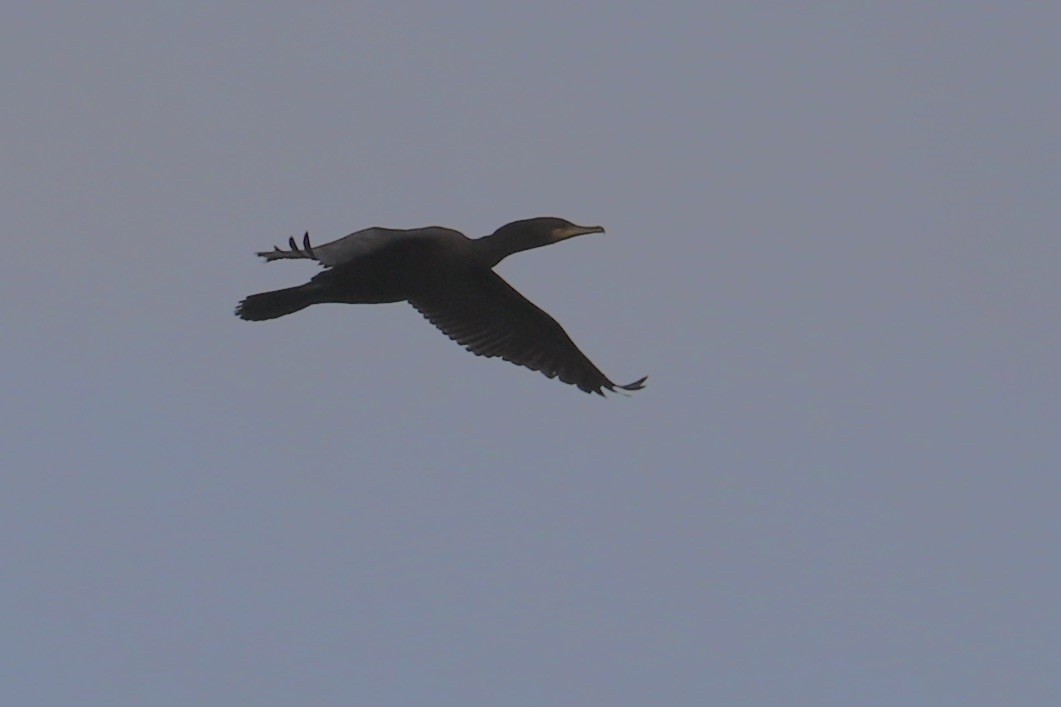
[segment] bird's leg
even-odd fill
[[[275,245],[273,251],[259,252],[258,255],[269,261],[280,259],[316,259],[316,255],[309,239],[308,230],[303,237],[301,249],[293,236],[288,238],[288,243],[290,250],[283,250]]]

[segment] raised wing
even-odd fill
[[[437,294],[420,294],[409,298],[410,303],[445,334],[471,352],[484,357],[498,357],[576,386],[585,392],[603,395],[603,390],[638,390],[644,387],[646,377],[626,385],[617,385],[605,376],[577,347],[563,329],[552,317],[525,298],[493,271],[475,272],[470,278],[459,282],[450,282]]]

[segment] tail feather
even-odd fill
[[[235,314],[244,320],[253,321],[260,321],[273,319],[297,312],[313,304],[321,302],[317,290],[306,285],[251,295],[240,302],[235,309]]]

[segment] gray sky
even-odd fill
[[[0,302],[3,314],[0,530],[0,700],[6,705],[943,705],[1054,704],[1061,698],[1061,532],[1057,522],[1061,460],[1059,125],[1057,11],[1045,3],[527,3],[285,4],[111,2],[86,4],[7,3],[0,14],[3,67]],[[231,308],[245,294],[304,282],[315,270],[305,263],[261,264],[252,254],[308,229],[318,243],[366,226],[447,225],[475,236],[535,214],[606,226],[609,232],[516,256],[499,269],[512,284],[554,316],[607,375],[622,383],[650,373],[646,391],[604,401],[511,365],[466,354],[406,306],[322,306],[263,325],[237,321]]]

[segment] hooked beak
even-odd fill
[[[556,229],[556,234],[557,240],[561,240],[577,236],[594,233],[604,233],[605,229],[600,226],[580,226],[572,224],[569,228]]]

